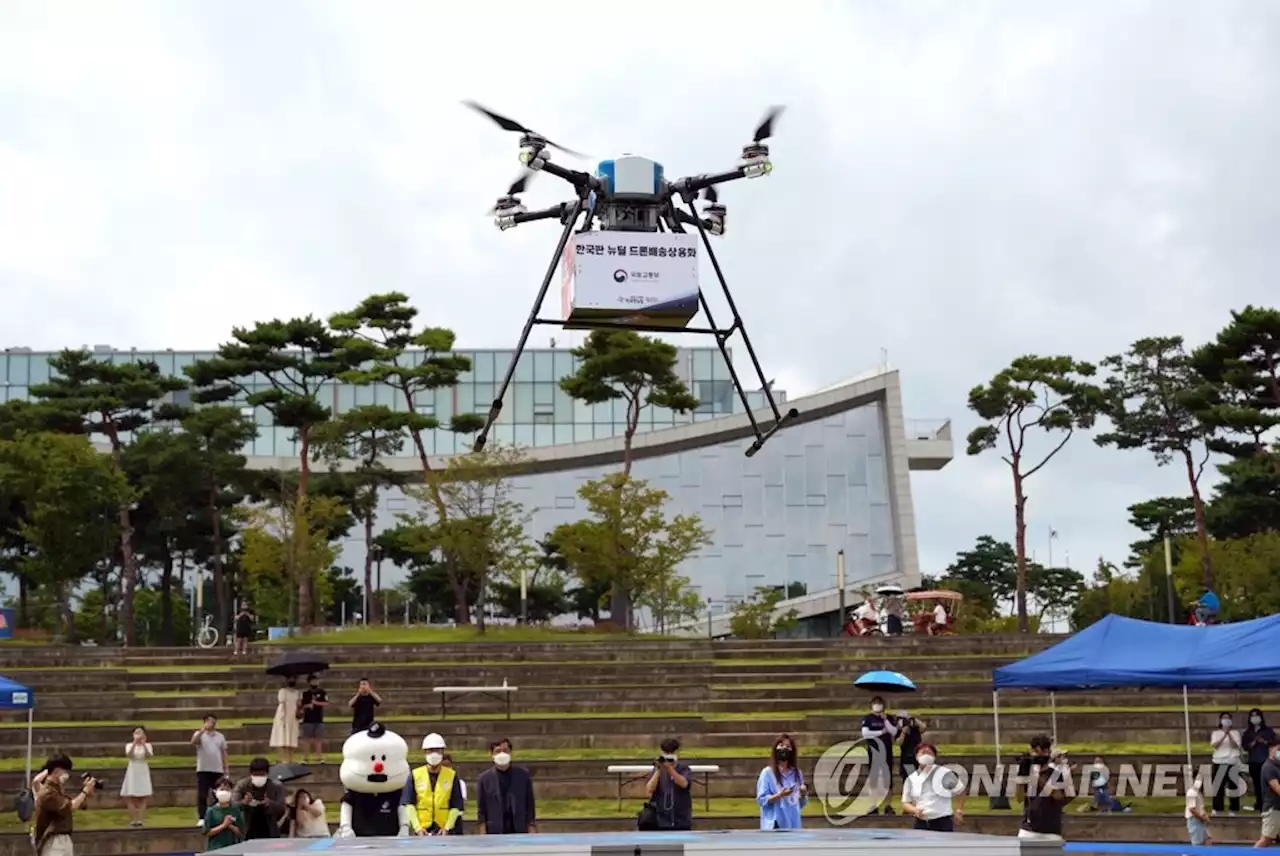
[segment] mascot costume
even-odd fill
[[[408,813],[414,808],[402,806],[402,793],[410,775],[407,744],[401,737],[375,722],[368,729],[353,733],[344,743],[340,777],[345,789],[341,805],[339,825],[335,838],[407,836],[410,822]]]

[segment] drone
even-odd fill
[[[552,161],[553,150],[579,159],[584,156],[521,124],[468,100],[465,105],[490,119],[504,131],[519,134],[519,160],[524,169],[490,211],[500,232],[535,221],[555,220],[563,224],[562,232],[507,370],[473,448],[479,453],[485,446],[534,326],[551,325],[567,329],[617,329],[654,333],[686,332],[713,336],[724,359],[755,439],[744,454],[754,456],[767,440],[800,415],[795,408],[781,412],[755,352],[709,238],[724,235],[727,207],[721,202],[718,187],[734,180],[765,177],[773,171],[767,143],[783,108],[772,108],[758,125],[750,143],[742,148],[738,166],[728,171],[667,180],[661,163],[629,154],[599,162],[594,173],[567,168]],[[740,333],[773,417],[772,425],[757,419],[725,344],[734,333]],[[537,173],[547,173],[571,185],[575,199],[538,210],[527,210],[520,199]],[[698,283],[700,256],[704,252],[715,274],[734,320],[728,327],[718,327]],[[558,266],[562,268],[562,318],[538,317]],[[699,307],[706,316],[708,327],[688,327]]]

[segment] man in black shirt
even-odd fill
[[[536,833],[536,809],[531,776],[525,769],[511,765],[511,740],[502,737],[490,743],[494,767],[481,774],[477,781],[477,826],[480,834],[513,834]]]
[[[248,604],[242,606],[234,621],[235,647],[235,655],[248,655],[249,644],[253,635],[253,616]]]
[[[861,735],[863,739],[874,742],[884,762],[882,767],[879,763],[874,763],[869,774],[880,777],[883,781],[867,782],[873,788],[873,793],[883,791],[883,810],[886,815],[895,814],[889,803],[892,786],[893,744],[900,727],[895,716],[885,713],[885,703],[882,697],[876,696],[871,699],[871,712],[861,721]],[[879,805],[869,812],[873,815],[879,814],[881,810]]]
[[[1065,752],[1053,752],[1047,765],[1033,765],[1028,789],[1024,796],[1024,811],[1018,838],[1033,840],[1062,841],[1063,829],[1062,817],[1064,807],[1075,798],[1072,775],[1075,771],[1069,762]]]
[[[352,722],[351,733],[353,734],[370,728],[375,720],[376,709],[381,705],[382,699],[377,693],[373,691],[369,680],[366,676],[360,680],[356,694],[349,700],[349,706],[352,711]]]
[[[316,763],[324,764],[322,743],[323,735],[324,708],[328,705],[327,692],[321,687],[317,675],[313,674],[308,677],[308,687],[301,696],[302,718],[300,729],[300,739],[302,746],[304,763],[311,763],[314,756]]]
[[[666,739],[660,746],[661,754],[655,762],[653,772],[646,787],[656,814],[657,828],[661,830],[687,831],[692,829],[692,773],[689,767],[678,760],[679,742],[674,739]]]

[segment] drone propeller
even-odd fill
[[[515,207],[520,204],[519,195],[526,191],[536,172],[526,169],[509,187],[504,196],[499,199],[497,204],[490,211],[490,216],[502,210]]]
[[[756,143],[761,143],[771,137],[774,129],[774,125],[785,109],[783,106],[773,106],[766,114],[757,128],[752,141]]]
[[[549,140],[544,136],[517,122],[494,112],[473,101],[467,100],[464,105],[486,116],[505,131],[517,133],[534,138],[551,147],[577,158],[586,157],[580,153],[554,143]]]

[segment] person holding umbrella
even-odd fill
[[[285,678],[285,685],[277,692],[277,707],[274,715],[269,744],[272,749],[277,750],[284,762],[291,762],[299,741],[299,720],[304,718],[301,690],[297,686],[297,677],[309,675],[328,669],[328,663],[323,659],[311,654],[289,654],[269,666],[265,674]]]
[[[885,781],[876,783],[878,792],[884,793],[883,813],[887,815],[894,815],[889,799],[893,784],[893,746],[902,724],[895,716],[886,713],[884,698],[879,693],[905,693],[914,692],[916,687],[908,677],[900,673],[886,670],[876,670],[864,674],[854,682],[855,687],[878,693],[871,698],[870,713],[864,717],[861,723],[861,739],[874,743],[884,761],[883,769],[873,770],[876,774],[885,777]],[[879,814],[881,810],[879,806],[871,810],[871,814]]]

